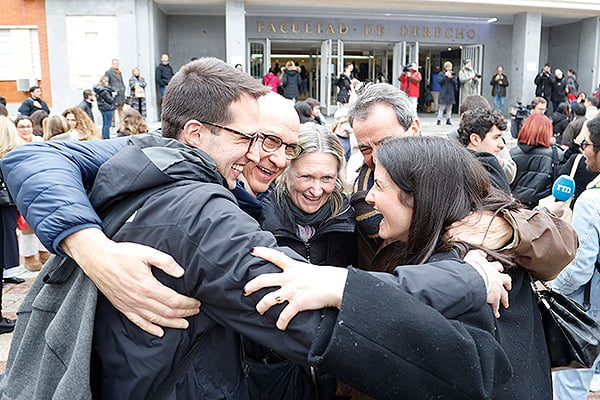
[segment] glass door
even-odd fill
[[[319,100],[321,104],[321,108],[323,113],[328,116],[333,114],[337,108],[336,104],[337,92],[337,87],[334,83],[339,75],[343,72],[344,65],[344,54],[343,41],[329,39],[322,42],[321,47],[321,53],[320,76],[319,80],[320,88]]]
[[[479,44],[480,45],[471,45],[463,46],[461,52],[461,61],[467,59],[472,59],[472,67],[476,74],[481,74],[483,69],[482,61],[483,59],[483,45]],[[479,94],[481,94],[481,89],[482,85],[481,84],[478,86]]]
[[[399,42],[394,44],[394,52],[393,73],[392,80],[395,87],[400,87],[400,83],[397,78],[401,75],[404,66],[410,63],[414,62],[419,63],[419,42]]]
[[[261,80],[264,75],[266,75],[271,67],[271,42],[268,38],[264,40],[254,40],[248,42],[248,47],[249,61],[247,66],[249,74],[256,79]]]

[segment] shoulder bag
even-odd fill
[[[580,368],[591,368],[596,358],[600,353],[600,324],[594,319],[588,315],[583,306],[559,292],[553,290],[543,282],[530,276],[533,290],[537,297],[552,369],[554,370]]]
[[[4,181],[1,171],[0,172],[0,206],[9,206],[14,205],[14,202],[12,198]]]

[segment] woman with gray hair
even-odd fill
[[[275,187],[263,201],[263,209],[260,223],[263,229],[272,232],[280,246],[287,246],[306,258],[312,264],[344,267],[355,264],[355,223],[352,210],[345,194],[341,173],[344,167],[344,150],[336,136],[324,126],[312,122],[300,125],[298,144],[304,149],[300,156],[292,160],[288,168],[278,180]],[[313,399],[314,393],[318,392],[317,399],[334,399],[336,384],[334,377],[295,364],[272,351],[246,339],[243,344],[245,369],[248,371],[250,398],[273,398],[274,391],[281,390],[286,392],[277,398],[284,399]]]

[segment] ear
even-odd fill
[[[210,133],[207,128],[202,124],[196,120],[188,120],[183,127],[180,141],[191,146],[196,147],[200,147],[203,142],[203,136]]]
[[[470,143],[474,146],[478,146],[480,145],[482,140],[480,136],[476,134],[471,134],[469,138],[470,138]]]
[[[409,131],[411,132],[411,136],[420,136],[421,134],[421,123],[419,117],[417,116],[410,126]]]

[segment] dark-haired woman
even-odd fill
[[[510,308],[504,310],[497,320],[489,307],[458,316],[465,325],[494,333],[509,361],[511,370],[509,374],[501,367],[483,397],[469,393],[447,396],[448,387],[428,378],[422,371],[413,373],[412,369],[420,369],[429,345],[419,337],[396,337],[394,325],[401,322],[393,316],[395,311],[391,307],[385,315],[369,316],[379,310],[379,304],[386,301],[377,296],[365,298],[361,304],[346,281],[353,271],[335,276],[334,268],[322,267],[311,269],[303,281],[302,263],[284,263],[272,255],[268,258],[283,266],[286,272],[259,278],[261,285],[250,282],[245,291],[254,291],[260,286],[281,286],[274,293],[266,295],[256,307],[262,311],[274,304],[277,298],[288,299],[291,310],[284,309],[281,315],[307,308],[336,305],[340,310],[339,323],[330,325],[323,343],[313,344],[313,362],[335,374],[342,380],[377,398],[424,398],[414,379],[423,379],[422,385],[430,385],[431,397],[458,399],[469,398],[522,399],[525,392],[528,399],[552,399],[550,365],[540,315],[527,270],[511,263],[509,258],[486,250],[489,255],[502,261],[513,282],[509,296]],[[493,188],[484,167],[463,148],[442,138],[394,138],[379,147],[376,154],[375,184],[366,198],[384,215],[379,227],[380,238],[397,240],[406,244],[399,260],[409,268],[417,268],[421,263],[463,258],[470,246],[464,242],[452,240],[446,233],[448,225],[461,220],[471,213],[479,213],[485,210],[499,213],[517,207],[507,195]],[[490,355],[484,352],[479,355],[481,364],[471,366],[464,371],[460,365],[467,354],[459,354],[452,360],[457,381],[461,383],[473,374],[480,374],[491,360]],[[413,363],[398,363],[397,368],[390,370],[389,359],[404,353]],[[352,313],[376,324],[364,328]],[[412,358],[404,346],[408,340],[414,350]],[[352,310],[343,311],[345,301],[352,301]],[[310,291],[321,282],[324,277],[328,284],[321,284],[318,291]],[[435,177],[429,172],[436,168]]]
[[[98,84],[93,89],[96,95],[97,103],[99,109],[102,115],[102,139],[110,139],[110,128],[114,111],[117,107],[116,103],[116,99],[118,95],[109,84],[109,78],[106,76],[102,76]]]
[[[294,107],[296,111],[298,114],[300,121],[301,124],[308,123],[312,123],[317,122],[313,119],[312,114],[312,109],[308,103],[304,101],[300,101],[296,103],[295,103]]]

